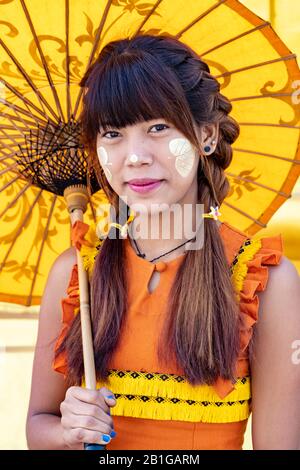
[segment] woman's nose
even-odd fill
[[[143,156],[139,154],[135,153],[132,153],[128,155],[127,160],[127,164],[133,164],[134,166],[138,166],[145,163],[151,163],[152,159],[150,156],[146,156],[146,155]]]

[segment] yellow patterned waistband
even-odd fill
[[[111,415],[162,420],[177,420],[181,421],[223,423],[243,420],[249,417],[250,412],[249,407],[251,396],[250,377],[246,376],[238,378],[234,390],[221,400],[212,385],[191,385],[184,377],[173,374],[165,374],[134,371],[125,371],[110,369],[107,380],[97,381],[97,388],[106,387],[114,393],[118,404],[111,408]]]

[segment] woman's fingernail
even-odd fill
[[[102,439],[103,441],[108,443],[111,439],[109,435],[104,434],[103,436],[102,434]]]
[[[115,399],[114,395],[107,395],[107,398],[112,399],[114,399],[115,401]]]
[[[113,429],[112,432],[110,434],[111,438],[114,438],[117,434]]]

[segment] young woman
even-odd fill
[[[82,388],[84,378],[80,327],[78,282],[75,249],[70,249],[58,257],[51,270],[42,301],[27,423],[28,446],[32,449],[83,449],[83,442],[106,444],[109,449],[241,449],[247,422],[252,410],[253,449],[299,449],[300,427],[300,410],[298,404],[300,369],[296,348],[300,337],[300,287],[298,274],[292,264],[284,257],[281,236],[253,238],[226,222],[220,223],[218,209],[229,192],[229,183],[224,172],[232,160],[232,144],[239,135],[238,123],[229,115],[232,106],[209,71],[209,67],[188,47],[176,39],[162,36],[141,35],[107,44],[82,81],[85,91],[82,115],[83,137],[100,183],[120,223],[121,207],[126,208],[126,220],[134,207],[134,218],[129,218],[125,238],[112,224],[100,241],[94,228],[82,223],[74,225],[73,239],[76,246],[81,247],[91,282],[91,303],[97,383],[97,391]],[[200,246],[192,245],[195,234],[200,234]],[[169,220],[169,233],[165,236],[164,216]],[[175,206],[181,209],[176,216],[172,210]],[[138,227],[143,236],[137,237]]]

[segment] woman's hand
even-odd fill
[[[116,406],[116,400],[111,391],[104,387],[98,390],[90,390],[77,386],[72,386],[66,391],[65,400],[60,404],[61,422],[63,429],[63,437],[65,444],[73,450],[83,450],[83,443],[93,443],[105,445],[109,443],[111,438],[115,436],[113,429],[113,421],[110,415],[110,407]]]

